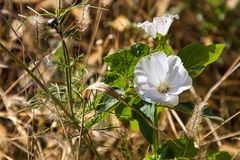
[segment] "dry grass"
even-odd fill
[[[225,122],[221,124],[215,121],[203,120],[200,128],[190,128],[192,135],[196,136],[202,146],[207,144],[211,148],[228,151],[238,159],[238,154],[240,150],[239,136],[240,104],[240,73],[239,68],[240,40],[238,36],[239,20],[237,20],[239,4],[233,4],[228,0],[226,4],[227,10],[225,16],[230,16],[221,21],[214,22],[212,28],[205,26],[206,22],[199,20],[200,13],[206,17],[206,21],[214,21],[209,9],[209,2],[203,1],[198,3],[203,6],[201,12],[197,4],[188,4],[183,1],[157,0],[141,1],[137,4],[135,0],[99,1],[91,0],[91,5],[95,6],[106,7],[107,11],[100,8],[76,8],[69,13],[67,19],[64,23],[65,28],[69,29],[75,26],[79,29],[77,34],[81,40],[69,39],[67,43],[71,43],[71,56],[75,56],[85,53],[83,63],[88,71],[79,81],[91,84],[96,80],[100,81],[108,68],[102,58],[114,50],[127,47],[136,42],[144,42],[153,45],[151,40],[147,39],[143,32],[135,28],[135,22],[141,22],[154,16],[163,14],[167,11],[180,13],[180,20],[175,22],[171,29],[171,44],[176,51],[191,42],[200,42],[204,44],[219,43],[227,43],[227,47],[218,62],[210,66],[195,82],[192,90],[181,95],[185,101],[194,101],[198,104],[207,103],[214,112],[224,118]],[[10,159],[63,160],[80,158],[89,160],[96,158],[85,143],[79,141],[79,132],[64,123],[50,103],[45,99],[38,100],[37,104],[41,103],[41,107],[35,107],[30,102],[39,89],[23,70],[8,56],[0,50],[0,93],[1,97],[0,110],[0,159]],[[51,68],[48,63],[49,54],[55,49],[58,38],[49,30],[42,28],[41,23],[44,19],[37,19],[36,13],[43,13],[42,8],[49,11],[58,7],[58,1],[48,0],[0,0],[0,41],[9,48],[38,75],[42,76],[46,84],[58,82],[63,83],[62,79],[56,73],[56,68]],[[131,132],[127,125],[118,121],[112,114],[108,119],[89,131],[89,135],[96,145],[96,149],[104,159],[142,159],[150,147],[139,131]],[[162,115],[159,128],[165,134],[173,138],[190,133],[186,126],[188,119],[185,115],[169,110]],[[109,130],[97,130],[98,128],[110,125],[119,127]],[[67,0],[60,5],[67,6],[73,3],[73,0]],[[25,17],[29,17],[35,15],[26,21]],[[79,142],[81,146],[77,152]],[[201,135],[197,130],[201,129]],[[26,6],[32,7],[33,11]],[[36,66],[32,65],[35,61]]]

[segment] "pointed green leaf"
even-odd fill
[[[159,147],[158,153],[160,157],[160,159],[171,159],[178,158],[176,159],[187,158],[192,158],[196,156],[198,152],[198,150],[199,149],[195,148],[193,139],[188,137],[182,137],[176,140],[169,140],[164,143],[161,147],[160,149]]]
[[[152,117],[150,115],[152,114],[151,110],[152,110],[151,106],[153,105],[149,104],[145,104],[140,98],[138,98],[133,101],[132,106],[140,112],[141,112],[144,117],[144,118],[137,113],[137,112],[132,110],[132,114],[133,118],[137,120],[139,128],[142,134],[147,141],[151,144],[153,143],[153,128],[147,123],[145,119],[146,119],[150,122],[152,122]]]
[[[88,128],[89,128],[96,124],[105,119],[115,110],[117,106],[121,104],[118,100],[108,95],[104,94],[100,95],[99,95],[95,101],[96,107],[96,113],[94,117],[90,119],[85,122],[85,127]],[[116,91],[120,94],[123,95],[123,90],[119,89],[114,90]]]
[[[104,59],[106,63],[110,66],[110,71],[121,75],[126,78],[132,76],[134,71],[135,66],[142,57],[148,55],[150,51],[149,47],[147,45],[141,44],[136,44],[130,47],[132,48],[129,49],[125,49],[117,51],[114,53],[105,57]]]
[[[131,109],[131,108],[123,104],[122,104],[118,105],[118,106],[115,111],[115,113],[118,119],[122,120],[123,121],[128,121],[133,120]]]
[[[96,111],[96,115],[92,118],[86,121],[85,123],[85,127],[88,128],[89,128],[103,120],[108,117],[111,112],[113,112],[113,111],[119,103],[117,102],[119,101],[107,95],[103,95],[98,105],[97,106]]]
[[[139,127],[142,134],[147,141],[151,144],[153,143],[153,128],[150,126],[149,125],[146,121],[145,119],[151,120],[147,117],[146,115],[144,120],[143,117],[142,117],[137,113],[133,111],[133,118],[137,120],[138,122]],[[141,110],[138,111],[141,112]]]
[[[105,82],[107,84],[111,85],[112,87],[125,88],[127,84],[126,80],[121,74],[110,72],[109,72],[105,74],[104,77],[103,82]]]
[[[227,152],[223,151],[218,151],[220,152],[214,152],[210,154],[207,158],[207,160],[231,160],[232,159],[231,155]]]
[[[212,63],[218,59],[221,54],[223,50],[225,45],[223,44],[214,44],[206,46],[198,44],[190,44],[188,45],[179,51],[178,55],[181,59],[185,68],[187,69],[191,77],[195,78],[196,77],[204,70],[206,66]]]

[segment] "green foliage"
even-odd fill
[[[63,48],[62,43],[59,43],[57,47],[53,50],[51,54],[54,55],[52,57],[52,61],[51,62],[55,64],[58,64],[59,65],[64,63],[63,52]]]
[[[147,123],[150,122],[152,126],[153,122],[152,124],[153,120],[154,109],[151,104],[143,102],[139,97],[133,97],[130,102],[130,105],[135,108],[138,112],[132,110],[132,118],[138,122],[138,126],[142,134],[147,141],[151,144],[153,143],[153,128]],[[146,121],[147,119],[148,121],[148,122]],[[136,123],[133,124],[136,125]],[[141,116],[140,114],[141,112]]]
[[[125,49],[119,50],[112,54],[105,57],[104,59],[110,68],[110,71],[105,74],[103,81],[113,87],[116,87],[122,89],[121,95],[130,106],[128,106],[111,97],[105,95],[98,98],[97,103],[96,113],[95,117],[88,121],[85,125],[88,128],[108,117],[110,113],[115,112],[115,113],[119,120],[126,122],[130,122],[131,131],[139,128],[142,134],[147,141],[154,146],[154,154],[146,158],[147,160],[170,159],[190,159],[197,156],[198,150],[194,145],[194,139],[187,137],[182,137],[176,140],[168,140],[158,149],[159,145],[155,145],[156,137],[156,132],[152,126],[158,121],[160,113],[163,111],[163,107],[158,106],[142,101],[133,90],[133,74],[136,65],[141,58],[148,55],[153,52],[162,51],[168,55],[172,54],[171,46],[167,43],[169,35],[165,36],[157,35],[155,42],[155,48],[151,49],[146,44],[138,44],[132,45],[130,49]],[[185,68],[187,69],[191,77],[197,77],[206,67],[208,65],[212,63],[218,59],[223,50],[224,46],[223,44],[217,44],[206,46],[198,44],[190,44],[179,51],[178,55],[181,59]],[[193,112],[194,107],[194,103],[182,103],[173,108],[189,115]],[[212,110],[206,107],[203,110],[202,116],[219,121],[223,121],[223,119],[213,114]]]
[[[179,103],[176,107],[175,105],[175,109],[187,114],[191,114],[192,113],[195,106],[194,104],[190,102],[185,102],[187,103]],[[218,116],[214,115],[212,110],[210,108],[206,107],[205,106],[202,112],[202,116],[207,118],[223,122],[224,120],[224,119]]]
[[[229,153],[224,151],[222,151],[216,152],[218,151],[211,153],[207,158],[207,160],[231,160],[232,159],[230,154],[229,156]]]
[[[151,121],[151,119],[147,116],[140,110],[138,111],[144,114],[145,120],[144,118],[137,113],[133,111],[133,118],[137,120],[138,121],[138,125],[141,132],[145,139],[151,144],[153,144],[153,128],[147,123],[145,119],[149,119],[147,120]],[[146,105],[148,104],[144,105],[144,109],[145,107],[149,107],[152,105]]]
[[[133,120],[132,115],[131,108],[121,103],[120,106],[119,104],[115,111],[115,113],[119,120],[125,121],[129,121]]]
[[[125,49],[117,51],[114,53],[105,57],[104,59],[105,61],[111,69],[110,72],[112,73],[116,73],[120,75],[124,78],[128,78],[132,76],[134,71],[135,66],[141,58],[149,54],[150,52],[150,50],[148,46],[143,44],[136,44],[130,47],[132,48],[129,49]]]
[[[108,84],[114,87],[123,88],[125,88],[127,84],[126,80],[121,74],[112,72],[109,72],[105,74],[104,77],[103,81]]]
[[[129,90],[128,80],[130,83],[133,77],[133,73],[136,65],[141,58],[149,54],[150,54],[150,49],[147,45],[141,44],[135,44],[129,49],[119,50],[112,54],[105,57],[104,59],[106,63],[110,66],[111,70],[104,77],[104,82],[112,86],[122,88]],[[150,123],[152,116],[148,114],[150,114],[151,106],[150,104],[145,104],[139,97],[137,98],[133,96],[129,95],[125,95],[125,98],[129,103],[132,106],[140,113],[134,111],[129,107],[123,104],[118,105],[115,110],[116,116],[121,120],[125,121],[129,121],[133,129],[139,128],[143,135],[149,143],[152,143],[153,137],[153,130],[151,126],[146,122],[146,118]],[[142,116],[138,115],[142,112]]]
[[[157,37],[155,38],[156,46],[155,48],[151,50],[152,54],[153,52],[162,51],[166,53],[166,55],[171,55],[172,53],[172,49],[171,47],[167,42],[170,37],[170,35],[168,34],[165,36],[160,35],[162,34],[157,33]]]
[[[130,128],[132,132],[133,130],[133,132],[137,129],[139,128],[138,122],[135,118],[134,120],[130,121]]]
[[[175,158],[179,159],[186,158],[192,158],[196,156],[197,156],[198,150],[194,145],[194,141],[192,138],[186,137],[182,137],[176,140],[169,140],[164,143],[158,151],[158,156],[159,154],[160,159],[171,159]]]
[[[98,97],[96,101],[98,101],[97,104],[96,110],[96,114],[93,119],[92,117],[90,120],[89,120],[85,122],[85,127],[88,128],[89,128],[96,124],[100,122],[109,116],[110,113],[114,111],[114,110],[120,103],[115,99],[110,96],[106,95],[102,95]]]
[[[179,51],[178,55],[181,59],[185,68],[187,69],[191,77],[194,78],[198,76],[205,68],[208,65],[212,63],[218,59],[222,52],[224,48],[224,44],[215,44],[207,46],[205,46],[198,44],[190,44],[188,45]]]

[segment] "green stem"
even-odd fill
[[[71,87],[72,81],[72,77],[71,73],[72,75],[71,71],[72,73],[72,68],[70,64],[70,60],[68,52],[67,46],[65,42],[63,37],[61,35],[61,40],[63,48],[64,59],[65,63],[65,76],[67,84],[67,90],[68,102],[68,106],[70,109],[72,116],[74,115],[72,103],[72,85]]]
[[[154,110],[154,122],[153,124],[155,128],[153,130],[153,150],[154,154],[157,154],[157,151],[159,147],[159,140],[158,125],[158,119],[159,121],[158,117],[159,119],[158,113],[159,115],[157,107],[156,108],[155,104],[153,104]]]
[[[42,89],[46,94],[47,95],[48,95],[55,105],[59,106],[60,108],[64,113],[68,119],[72,120],[75,127],[76,127],[80,132],[81,128],[79,124],[79,121],[74,117],[76,116],[72,116],[65,107],[63,103],[52,94],[48,89],[34,73],[20,60],[16,57],[14,53],[13,53],[2,44],[0,40],[0,47],[3,50],[15,61],[31,76],[33,80],[35,80]],[[90,148],[95,154],[98,158],[99,159],[101,159],[100,155],[98,153],[95,148],[94,144],[92,144],[92,143],[86,135],[84,133],[83,138],[85,141],[90,147]]]
[[[67,46],[63,36],[63,34],[62,30],[61,25],[57,26],[60,28],[56,28],[56,30],[58,33],[60,35],[63,49],[64,61],[65,65],[64,63],[65,77],[67,85],[67,93],[68,101],[67,99],[68,105],[68,107],[70,110],[73,118],[74,114],[72,102],[72,84],[71,86],[72,82],[72,68],[70,63],[70,59]],[[62,4],[62,0],[59,0],[59,8],[58,12],[61,8]]]
[[[34,73],[20,60],[16,57],[14,53],[13,53],[9,50],[0,42],[0,48],[1,48],[11,57],[31,76],[38,84],[43,90],[52,100],[53,102],[63,110],[67,117],[70,117],[71,114],[67,111],[64,105],[50,92],[49,91],[48,89]]]

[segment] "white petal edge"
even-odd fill
[[[172,55],[168,57],[169,68],[169,72],[168,75],[167,80],[171,88],[173,88],[184,85],[187,82],[190,82],[192,84],[191,78],[189,75],[187,70],[185,69],[181,60],[178,56],[172,56]],[[189,83],[187,83],[188,86]]]
[[[161,94],[155,89],[148,89],[150,90],[146,90],[143,92],[145,93],[140,96],[143,100],[144,100],[150,103],[154,103],[159,104],[165,106],[170,106],[168,107],[175,106],[178,104],[179,98],[177,95],[165,94]]]
[[[156,32],[162,34],[164,36],[168,33],[169,29],[172,24],[174,20],[175,19],[179,19],[179,15],[175,14],[176,15],[171,15],[169,14],[164,16],[158,17],[154,17],[153,19],[153,23],[157,24],[156,25]]]
[[[189,76],[186,81],[180,86],[178,86],[174,88],[170,88],[168,92],[170,94],[177,95],[183,92],[184,91],[189,89],[190,87],[191,89],[192,84],[192,80]]]
[[[175,19],[179,19],[179,15],[175,14],[175,15],[168,14],[160,17],[154,17],[152,22],[146,21],[142,23],[138,23],[137,26],[138,27],[142,28],[143,30],[149,34],[152,38],[156,38],[157,33],[159,33],[163,35],[164,36],[166,35],[170,27],[174,20]]]

